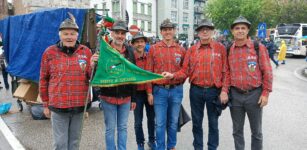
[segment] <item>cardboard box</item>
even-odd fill
[[[39,94],[38,94],[36,102],[41,103],[43,103],[41,98]]]
[[[25,101],[35,101],[33,102],[37,101],[38,93],[38,86],[37,84],[32,82],[30,83],[23,83],[21,82],[19,86],[17,88],[13,95],[13,97],[21,99]]]

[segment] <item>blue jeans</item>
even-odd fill
[[[143,127],[142,129],[143,111],[144,106],[145,104],[147,119],[147,123],[149,139],[149,142],[155,142],[155,119],[154,107],[148,104],[147,95],[146,91],[143,92],[138,92],[136,96],[136,108],[134,111],[134,116],[135,120],[134,124],[136,139],[137,144],[144,144],[145,139],[144,136]]]
[[[219,99],[220,89],[214,88],[203,88],[191,85],[190,92],[190,100],[192,119],[193,126],[192,130],[194,138],[193,145],[195,150],[203,150],[203,130],[202,125],[204,114],[204,109],[206,104],[206,106],[208,119],[209,129],[207,147],[208,145],[208,150],[216,150],[219,144],[219,135],[218,122],[219,114],[214,103],[214,101],[220,100]]]
[[[115,129],[117,126],[117,149],[120,150],[126,150],[127,134],[127,124],[130,108],[130,102],[125,104],[119,105],[117,105],[111,104],[103,100],[102,99],[102,104],[104,116],[105,128],[105,134],[106,150],[116,150],[115,139]]]
[[[153,90],[154,102],[154,107],[156,118],[156,128],[157,146],[157,150],[165,150],[165,131],[167,131],[167,149],[170,149],[176,147],[177,135],[178,121],[180,109],[181,101],[182,103],[183,93],[183,88],[182,84],[177,86],[169,89],[159,86],[154,86]]]

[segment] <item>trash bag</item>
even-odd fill
[[[49,119],[45,116],[44,112],[44,108],[42,104],[36,104],[34,105],[33,105],[30,107],[30,111],[31,115],[34,120],[44,120]]]
[[[183,126],[190,121],[191,121],[191,118],[190,117],[182,105],[181,104],[180,110],[178,124],[177,132],[180,132],[181,131],[181,127]]]
[[[0,106],[0,113],[1,115],[6,113],[10,110],[12,103],[10,102],[4,102],[6,103],[1,103]]]

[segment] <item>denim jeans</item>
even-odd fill
[[[105,134],[106,150],[116,150],[115,139],[115,129],[117,126],[117,149],[120,150],[126,150],[127,134],[127,124],[130,108],[130,102],[121,105],[117,105],[111,104],[103,100],[102,99],[102,104],[104,116],[105,128]]]
[[[134,116],[135,120],[134,124],[136,139],[137,144],[144,144],[145,139],[142,125],[143,115],[143,110],[145,104],[146,113],[147,117],[147,125],[149,138],[149,142],[155,142],[155,117],[154,108],[151,104],[150,106],[147,99],[147,95],[146,91],[142,91],[144,92],[138,92],[136,96],[136,108],[134,111]]]
[[[167,149],[170,149],[175,147],[176,145],[177,139],[178,117],[179,119],[180,106],[182,101],[183,95],[183,88],[182,84],[177,86],[169,89],[159,86],[154,86],[153,90],[154,102],[154,107],[156,118],[156,130],[157,146],[157,150],[165,150],[165,130],[167,133]]]
[[[190,92],[190,101],[192,118],[192,122],[193,126],[192,130],[194,138],[193,145],[195,150],[203,150],[203,130],[202,126],[204,114],[205,104],[206,106],[208,119],[208,123],[209,129],[207,147],[208,145],[208,150],[216,150],[219,144],[219,135],[218,122],[219,114],[214,103],[214,101],[219,100],[218,97],[220,93],[220,89],[214,88],[203,88],[191,85]]]

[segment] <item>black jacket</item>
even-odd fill
[[[99,91],[100,95],[104,96],[113,97],[119,97],[117,98],[131,96],[131,101],[133,102],[135,101],[136,91],[136,85],[128,84],[127,85],[123,85],[112,87],[101,87]],[[134,55],[133,48],[132,47],[125,44],[126,49],[125,54],[125,58],[134,64],[136,64]]]

